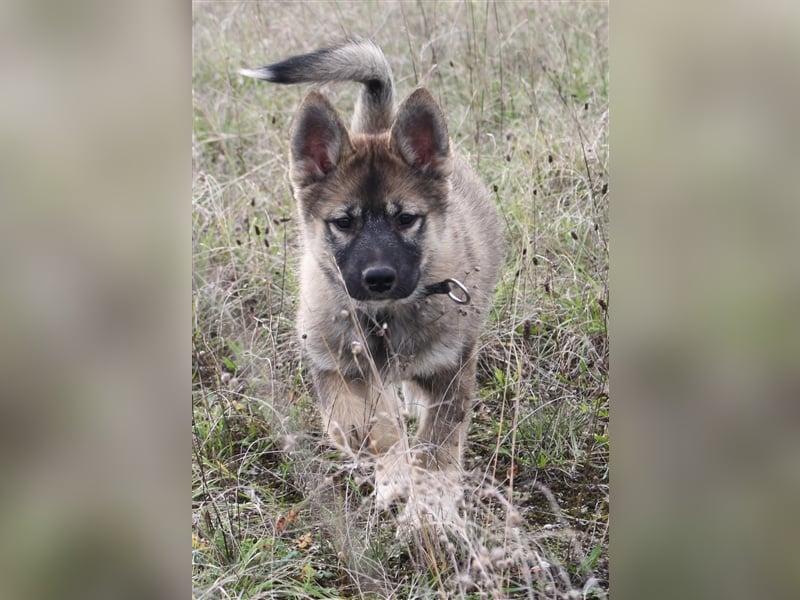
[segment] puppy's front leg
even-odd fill
[[[475,388],[475,372],[476,362],[474,357],[457,369],[443,371],[431,376],[413,378],[414,390],[426,400],[417,436],[413,446],[417,452],[416,460],[426,468],[443,470],[460,469],[462,456],[469,422],[471,406]]]
[[[334,444],[353,453],[365,451],[375,454],[382,454],[399,441],[402,429],[398,419],[399,415],[398,400],[394,391],[365,379],[348,377],[336,371],[316,371],[313,375],[319,401],[319,405],[324,430]]]

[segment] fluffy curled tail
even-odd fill
[[[276,63],[255,69],[243,69],[239,72],[245,76],[285,84],[309,82],[352,81],[363,83],[364,87],[356,103],[351,129],[355,133],[379,133],[390,128],[394,114],[394,87],[391,69],[381,49],[374,43],[368,40],[350,40],[339,45],[292,57]]]

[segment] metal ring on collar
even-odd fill
[[[452,289],[448,292],[448,296],[455,302],[463,305],[467,304],[471,301],[471,297],[465,285],[459,281],[453,278],[449,278],[444,281],[451,286],[456,286],[463,294],[463,298],[455,294]]]

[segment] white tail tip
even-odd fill
[[[253,70],[254,69],[247,69],[243,68],[239,70],[239,74],[246,77],[258,79],[269,79],[269,69],[262,68]]]

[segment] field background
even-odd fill
[[[363,2],[193,2],[193,327],[192,570],[194,598],[518,598],[606,597],[608,593],[608,239],[608,119],[607,4],[603,2]],[[479,363],[479,393],[470,430],[466,460],[468,488],[464,528],[444,536],[424,535],[396,539],[392,514],[376,514],[371,503],[369,473],[329,450],[320,434],[310,387],[294,337],[297,222],[286,175],[288,133],[294,111],[309,86],[278,86],[242,78],[236,72],[324,46],[350,35],[369,37],[381,44],[393,68],[399,100],[420,84],[429,88],[445,111],[455,148],[474,166],[493,194],[504,221],[508,252]],[[324,86],[347,122],[351,113],[357,85]]]

